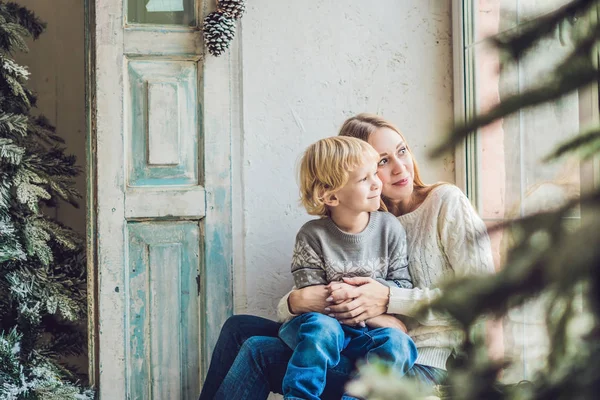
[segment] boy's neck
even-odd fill
[[[346,233],[355,234],[362,232],[367,226],[369,222],[370,214],[369,212],[361,212],[357,214],[351,213],[333,208],[331,211],[331,218],[338,228]]]

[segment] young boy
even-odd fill
[[[333,281],[340,281],[342,277],[362,276],[395,280],[400,287],[413,288],[408,269],[406,235],[401,223],[391,214],[377,211],[381,208],[381,182],[377,176],[379,154],[366,142],[355,138],[338,136],[320,140],[307,148],[299,166],[301,201],[309,214],[322,217],[306,223],[297,234],[291,267],[296,287],[301,288],[313,285],[325,285]],[[365,357],[377,356],[401,372],[406,372],[412,365],[395,363],[396,355],[403,354],[399,359],[406,360],[407,351],[414,355],[412,364],[416,358],[416,346],[404,336],[399,342],[394,338],[406,334],[399,329],[387,328],[370,329],[368,321],[366,327],[341,325],[337,320],[319,313],[307,313],[296,317],[283,325],[279,332],[280,337],[293,351],[282,385],[284,399],[318,399],[325,386],[326,371],[339,363],[341,354],[353,360]],[[395,343],[409,343],[401,349]]]

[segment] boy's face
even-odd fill
[[[352,213],[369,212],[373,212],[378,210],[380,206],[380,198],[382,185],[380,180],[377,175],[378,168],[376,160],[364,163],[350,172],[348,181],[345,186],[333,195],[334,202],[329,206],[336,207],[336,214],[344,210]]]

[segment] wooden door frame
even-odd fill
[[[236,83],[239,73],[239,65],[237,56],[228,52],[218,58],[204,55],[200,61],[202,67],[198,82],[199,94],[201,138],[200,152],[204,153],[200,167],[204,180],[206,214],[200,225],[203,233],[204,267],[200,298],[201,308],[206,311],[201,314],[201,330],[204,334],[201,346],[203,361],[199,379],[203,379],[222,324],[233,311],[233,279],[232,154],[232,129],[237,123],[234,113],[241,89]],[[116,0],[110,2],[106,0],[85,0],[86,131],[87,219],[88,307],[88,347],[90,384],[101,391],[100,366],[102,340],[100,336],[100,315],[102,311],[100,296],[101,287],[99,266],[101,255],[99,251],[98,220],[110,212],[99,208],[98,193],[100,184],[98,176],[98,153],[106,154],[111,146],[117,153],[123,150],[124,143],[107,143],[98,140],[104,130],[110,129],[109,112],[105,108],[109,94],[122,97],[117,107],[123,108],[123,82],[111,81],[109,76],[100,76],[96,73],[98,45],[114,48],[113,54],[123,50],[122,33],[124,7],[115,7]],[[215,1],[211,0],[197,0],[200,19],[213,10]],[[121,251],[126,252],[126,244],[123,240]],[[103,88],[103,93],[96,92],[99,87]],[[203,152],[209,145],[211,151]],[[108,115],[103,120],[99,115]],[[198,29],[194,34],[202,35]]]

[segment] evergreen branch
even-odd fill
[[[5,171],[0,171],[0,218],[8,216],[8,209],[11,202],[12,195],[11,194],[11,189],[13,185],[13,180],[12,176]]]
[[[507,33],[498,35],[490,39],[497,48],[509,54],[515,60],[520,59],[527,51],[531,49],[542,39],[553,34],[556,30],[565,20],[570,19],[586,14],[593,6],[598,4],[598,0],[575,0],[565,5],[546,15],[539,17],[514,31]]]
[[[64,154],[62,149],[55,148],[40,155],[35,153],[31,154],[31,147],[22,161],[23,167],[16,171],[13,184],[16,189],[18,203],[26,205],[31,212],[35,214],[39,208],[39,201],[53,201],[48,204],[56,204],[53,199],[60,198],[77,208],[79,207],[78,201],[81,197],[71,178],[80,174],[81,170],[80,166],[75,165],[76,159],[72,156]]]
[[[547,162],[554,160],[564,155],[575,151],[580,150],[581,154],[581,159],[585,160],[600,152],[600,128],[597,127],[587,132],[581,134],[572,139],[569,140],[562,143],[550,154],[543,159]]]
[[[597,361],[600,356],[600,352],[598,342],[590,342],[580,351],[576,354],[568,358],[561,360],[561,368],[549,375],[540,376],[538,380],[534,382],[529,394],[530,398],[535,399],[595,399],[594,389],[598,387],[599,381],[597,370],[589,367]]]
[[[33,220],[34,224],[41,229],[45,230],[58,244],[69,250],[76,250],[81,248],[83,244],[83,241],[80,235],[70,228],[68,228],[61,224],[46,217],[43,216]]]
[[[0,20],[0,49],[4,50],[7,54],[15,48],[22,51],[27,52],[28,48],[24,39],[29,34],[27,30],[22,26],[19,23],[7,22],[3,17],[4,21]]]
[[[68,321],[76,321],[85,315],[86,309],[81,299],[79,288],[73,285],[73,281],[62,276],[51,274],[47,268],[33,268],[23,265],[20,269],[7,274],[6,278],[10,285],[11,296],[18,305],[20,317],[31,324],[39,324],[44,314],[59,314]]]
[[[3,164],[2,162],[14,165],[20,165],[24,152],[23,148],[14,144],[10,139],[4,139],[0,138],[0,165]]]
[[[505,220],[492,226],[487,229],[488,233],[493,233],[508,228],[515,228],[521,232],[520,236],[527,236],[533,234],[544,221],[554,220],[554,226],[561,226],[562,220],[570,212],[576,207],[587,208],[587,207],[594,208],[600,204],[600,189],[596,189],[579,197],[568,200],[558,208],[550,211],[542,212],[537,213],[514,219]]]
[[[43,183],[44,189],[54,197],[60,198],[77,208],[79,207],[78,200],[82,197],[75,187],[72,178],[80,174],[82,170],[80,166],[76,165],[76,158],[71,155],[66,155],[63,148],[55,147],[40,154],[30,156],[25,160],[29,170],[35,171],[35,175],[40,178],[39,183]]]
[[[27,253],[29,257],[37,257],[42,264],[42,265],[47,266],[52,262],[54,258],[51,249],[48,244],[51,235],[44,229],[37,224],[35,218],[29,218],[26,222],[24,227],[25,247]]]
[[[16,190],[16,199],[22,204],[28,207],[29,211],[34,214],[37,214],[39,210],[39,202],[43,199],[50,199],[52,195],[41,186],[35,183],[31,178],[34,173],[27,171],[20,170],[17,174],[17,178],[15,182]]]
[[[2,369],[0,392],[0,399],[6,400],[25,399],[79,400],[94,400],[94,391],[86,390],[65,380],[72,376],[70,372],[59,366],[55,361],[36,352],[32,353],[27,359],[22,356],[21,344],[23,337],[16,329],[12,329],[6,333],[0,333],[0,357]],[[22,364],[24,360],[28,361],[26,365]]]
[[[3,375],[7,374],[19,374],[19,361],[18,356],[20,349],[20,345],[19,343],[22,337],[15,328],[0,333],[0,364],[3,368]]]
[[[76,164],[76,158],[72,155],[65,154],[65,150],[63,148],[55,147],[42,154],[36,161],[31,161],[37,163],[38,169],[45,171],[46,175],[53,176],[74,177],[80,175],[82,171],[82,168]]]
[[[22,114],[0,113],[0,133],[7,135],[9,132],[11,137],[16,134],[22,137],[27,136],[28,124],[29,120],[28,116]]]
[[[38,350],[40,354],[50,358],[59,358],[63,356],[76,356],[84,354],[86,349],[86,339],[81,327],[72,323],[67,323],[56,318],[51,318],[49,316],[44,318],[44,323],[47,328],[47,332],[50,333],[51,338],[40,345]]]
[[[12,75],[14,77],[20,81],[24,81],[27,80],[30,74],[26,67],[22,66],[18,64],[13,60],[0,55],[0,62],[5,73]]]
[[[13,95],[19,99],[25,107],[29,108],[31,105],[28,93],[27,92],[17,78],[7,74],[1,75],[4,80],[6,84],[10,89]]]
[[[18,239],[16,229],[8,219],[4,217],[0,217],[0,265],[10,260],[25,260],[25,253],[22,248]]]
[[[81,195],[74,186],[74,182],[67,177],[55,177],[49,182],[50,188],[50,192],[55,195],[67,202],[75,208],[79,208],[79,204],[77,200],[81,198]]]
[[[548,363],[549,369],[554,370],[559,367],[561,360],[565,357],[568,350],[565,338],[567,338],[567,326],[573,315],[573,305],[575,294],[572,288],[568,288],[565,293],[553,293],[553,297],[549,304],[548,310],[546,314],[546,323],[549,328],[550,336],[550,342],[553,350],[548,356]]]
[[[46,28],[46,24],[41,20],[31,11],[26,8],[19,5],[13,2],[10,2],[5,5],[6,13],[12,17],[13,21],[19,24],[25,28],[34,39],[38,39],[39,36],[43,33]]]
[[[39,116],[33,120],[31,132],[36,135],[44,142],[52,146],[59,144],[64,144],[65,142],[63,138],[56,134],[56,130],[54,126],[53,127],[45,116]]]
[[[469,356],[449,371],[450,392],[455,400],[503,399],[518,400],[565,399],[594,399],[600,386],[600,374],[592,367],[600,356],[600,237],[600,189],[571,200],[553,210],[502,223],[488,231],[511,228],[503,232],[513,244],[509,250],[503,268],[496,275],[461,278],[441,286],[443,295],[431,305],[434,309],[446,311],[454,317],[466,333],[476,333],[475,324],[486,314],[504,315],[531,300],[547,305],[545,313],[550,342],[546,365],[534,365],[539,371],[528,384],[500,385],[495,383],[498,369],[489,362],[486,351],[468,340],[462,347]],[[575,50],[562,62],[553,68],[551,79],[523,93],[508,97],[489,112],[459,126],[434,153],[439,154],[455,145],[480,127],[524,109],[551,102],[572,91],[598,81],[597,50],[600,33],[597,14],[600,1],[578,0],[529,24],[518,27],[514,33],[500,35],[493,39],[501,50],[509,53],[515,61],[522,57],[545,37],[582,16],[582,22],[573,26]],[[562,143],[547,157],[546,161],[572,153],[584,159],[600,154],[600,127],[594,129]],[[565,219],[578,209],[582,211],[578,228]]]
[[[560,64],[555,68],[552,79],[524,92],[507,97],[499,104],[483,115],[477,115],[471,120],[455,128],[448,138],[431,152],[431,157],[437,157],[453,148],[468,136],[476,132],[479,127],[485,126],[497,120],[510,115],[518,111],[555,100],[573,91],[598,80],[598,71],[590,57],[590,52],[596,41],[596,34],[599,28],[595,26],[593,33],[579,42],[573,52]]]

